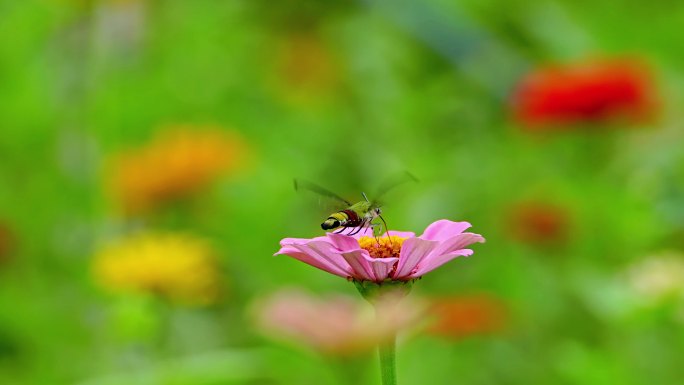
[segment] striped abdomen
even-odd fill
[[[359,216],[354,210],[347,209],[331,214],[321,225],[322,229],[327,230],[334,229],[340,227],[356,227],[362,224],[362,220]]]

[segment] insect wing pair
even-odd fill
[[[336,233],[346,233],[346,235],[355,235],[362,231],[366,232],[369,228],[373,229],[373,235],[377,237],[388,230],[386,222],[382,216],[382,212],[379,204],[375,201],[370,201],[367,197],[365,193],[362,193],[364,200],[353,203],[326,189],[313,183],[307,181],[295,179],[295,190],[305,189],[329,198],[337,202],[345,208],[331,214],[321,225],[322,230],[333,231]],[[381,196],[388,191],[398,185],[407,181],[418,181],[415,177],[407,172],[387,181],[381,186],[380,192],[377,196]],[[382,226],[374,221],[379,218]]]

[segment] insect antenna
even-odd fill
[[[362,192],[362,195],[366,201],[367,202],[371,203],[370,202],[368,198],[365,193],[366,192]]]

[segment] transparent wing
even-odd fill
[[[397,174],[386,179],[381,183],[374,198],[374,203],[377,203],[388,192],[400,185],[410,182],[418,182],[418,179],[413,175],[407,171]]]
[[[318,185],[308,181],[299,179],[294,179],[294,186],[296,191],[304,190],[308,190],[317,194],[325,197],[330,198],[347,207],[352,205],[350,202],[331,191],[328,190]]]

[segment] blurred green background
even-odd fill
[[[466,220],[487,239],[470,258],[458,258],[415,284],[412,295],[418,298],[494,298],[501,311],[454,317],[473,326],[453,338],[418,332],[398,345],[398,377],[401,384],[679,384],[684,376],[681,359],[684,354],[684,163],[682,118],[684,51],[680,48],[684,3],[673,1],[470,1],[351,1],[2,0],[0,8],[0,384],[345,384],[353,372],[359,385],[380,383],[376,359],[371,351],[340,357],[319,354],[314,348],[270,340],[261,334],[250,314],[254,301],[288,286],[322,294],[357,294],[350,283],[284,256],[272,257],[283,237],[317,237],[329,209],[314,196],[293,191],[293,177],[312,180],[354,201],[378,187],[384,179],[409,170],[420,182],[397,187],[385,197],[384,213],[390,228],[418,232],[437,219]],[[536,125],[515,111],[524,95],[516,91],[530,74],[543,73],[552,64],[576,74],[540,81],[550,107],[534,112],[549,119]],[[621,82],[630,84],[631,71],[606,86],[604,75],[581,74],[610,60],[637,64],[647,74],[637,80],[637,98],[624,104]],[[176,241],[163,245],[151,235],[145,253],[126,245],[138,234],[163,234]],[[648,120],[632,117],[635,109],[647,109]],[[98,265],[105,254],[114,256],[107,268]],[[605,100],[592,101],[595,94],[606,94]]]

